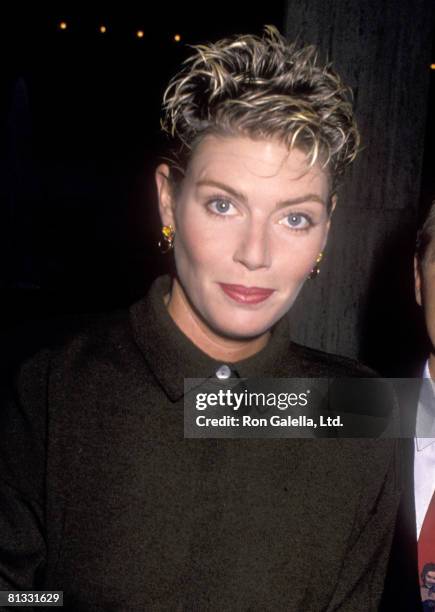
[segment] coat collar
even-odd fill
[[[147,295],[141,300],[130,307],[130,320],[135,340],[147,363],[160,385],[172,401],[178,401],[184,394],[184,378],[196,378],[200,379],[215,378],[217,369],[224,364],[208,356],[192,343],[188,337],[178,328],[170,316],[164,304],[163,298],[170,291],[171,279],[168,274],[157,278],[153,283]],[[290,343],[288,321],[286,315],[273,327],[271,337],[267,345],[255,355],[236,363],[224,362],[231,368],[234,377],[246,378],[257,377],[269,378],[289,376],[288,356]]]

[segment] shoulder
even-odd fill
[[[0,426],[4,416],[17,431],[25,430],[27,421],[39,432],[33,437],[40,440],[43,448],[48,435],[55,448],[71,449],[75,452],[89,432],[100,435],[101,431],[120,425],[127,412],[136,412],[143,408],[145,394],[151,390],[152,377],[134,340],[130,327],[128,312],[120,311],[101,316],[97,319],[60,337],[47,348],[42,349],[22,361],[8,382],[9,414],[0,415]]]
[[[354,377],[369,378],[378,376],[375,371],[356,360],[343,356],[329,353],[315,349],[292,342],[290,346],[290,352],[300,368],[303,375],[308,375],[314,377]]]
[[[113,386],[120,382],[127,373],[135,371],[134,363],[138,361],[142,363],[140,352],[135,342],[131,328],[128,309],[101,314],[98,318],[76,330],[51,350],[52,357],[51,366],[52,379],[61,377],[75,386],[83,384],[83,390],[88,389],[91,385],[101,390],[108,389],[108,385]]]
[[[72,333],[67,334],[55,348],[57,354],[72,355],[87,355],[105,356],[107,357],[117,349],[121,348],[125,343],[130,344],[132,336],[129,323],[128,310],[123,309],[99,315],[93,320],[82,325]]]
[[[63,380],[65,385],[75,379],[83,379],[84,384],[89,376],[99,376],[121,370],[123,362],[126,368],[137,351],[130,325],[128,311],[123,309],[73,321],[67,320],[57,323],[55,332],[49,331],[38,349],[19,360],[9,378],[19,385],[20,389],[28,390],[32,395],[37,387],[46,392],[48,383]]]
[[[372,438],[376,440],[387,435],[397,427],[397,402],[394,390],[388,379],[381,378],[375,371],[356,360],[342,356],[328,353],[296,344],[292,344],[292,350],[297,356],[297,360],[300,365],[300,372],[299,376],[314,379],[328,379],[327,386],[327,410],[331,410],[335,413],[343,416],[342,429],[335,433],[338,437],[361,438]]]

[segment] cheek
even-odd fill
[[[180,214],[177,220],[177,233],[175,241],[175,255],[188,261],[192,265],[198,266],[203,265],[211,265],[216,266],[231,259],[237,246],[237,242],[240,238],[240,228],[236,227],[230,220],[218,219],[201,210],[190,211],[188,204],[183,210],[180,206]]]
[[[422,298],[424,308],[428,315],[434,318],[432,314],[435,309],[435,277],[428,277],[423,284],[422,289]]]
[[[423,287],[422,296],[422,301],[425,321],[426,329],[428,335],[430,339],[433,346],[435,346],[435,291],[432,290],[433,283],[429,283]]]
[[[274,259],[276,267],[279,267],[283,276],[297,279],[306,277],[310,273],[323,246],[327,235],[326,227],[324,228],[317,228],[303,235],[293,235],[285,241],[281,240],[281,242],[276,241],[274,251]]]
[[[216,262],[216,258],[223,249],[218,246],[222,244],[222,237],[212,230],[209,223],[204,222],[203,215],[188,214],[186,209],[186,214],[180,215],[180,219],[177,222],[177,233],[175,241],[175,260],[188,262],[190,266],[198,267],[202,265],[207,265],[211,262]]]
[[[435,298],[434,291],[426,291],[426,294],[423,299],[424,308],[427,327],[430,332],[431,336],[435,336]]]

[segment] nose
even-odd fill
[[[240,237],[235,251],[233,257],[234,261],[240,263],[250,270],[255,270],[261,268],[268,268],[271,264],[270,239],[267,224],[258,220],[252,219],[252,217],[240,233]]]

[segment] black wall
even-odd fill
[[[354,91],[357,117],[362,137],[362,150],[340,193],[320,277],[307,283],[291,315],[294,337],[303,343],[332,352],[359,357],[386,375],[400,375],[409,359],[426,350],[413,294],[412,258],[419,208],[428,205],[421,198],[422,173],[429,92],[433,18],[433,3],[429,1],[349,0],[292,0],[288,3],[285,21],[287,35],[318,46]],[[426,188],[430,192],[430,181],[426,180]]]

